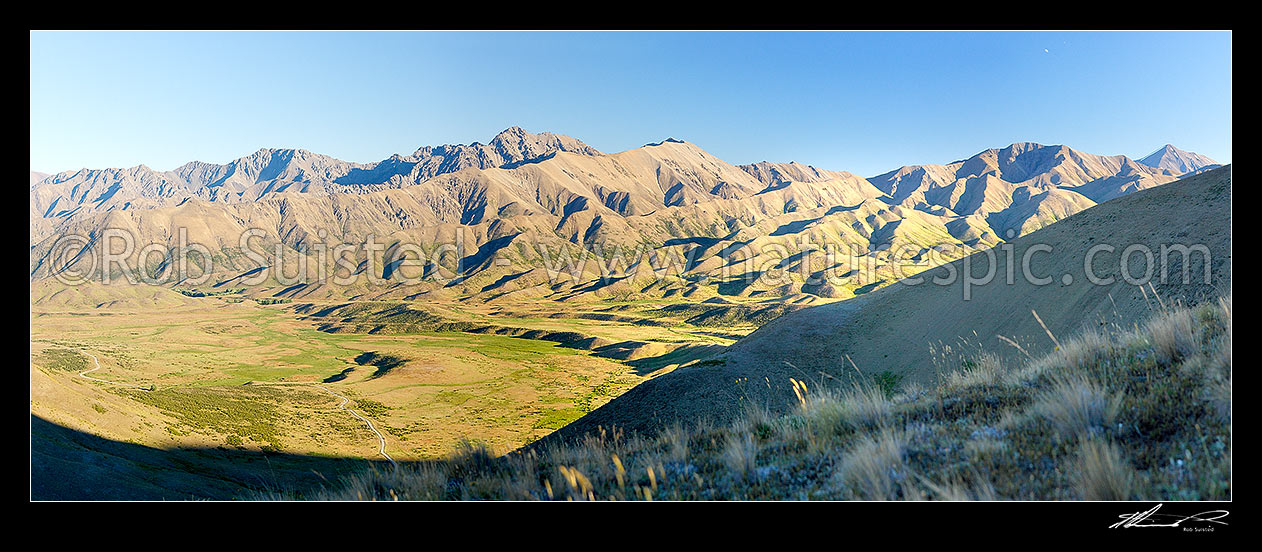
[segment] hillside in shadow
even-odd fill
[[[108,439],[66,427],[31,414],[31,500],[227,500],[248,498],[254,493],[281,489],[294,490],[300,495],[326,488],[346,475],[389,467],[384,461],[228,450],[219,448],[166,450]]]

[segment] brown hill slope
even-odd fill
[[[1031,313],[1034,309],[1053,334],[1064,340],[1089,324],[1129,325],[1147,315],[1156,303],[1209,298],[1230,288],[1230,214],[1231,166],[1107,202],[1011,242],[1014,273],[1013,284],[1006,281],[1009,254],[1000,246],[991,250],[995,255],[995,278],[987,284],[969,286],[969,300],[964,299],[963,267],[968,263],[974,279],[985,275],[990,262],[985,251],[921,273],[924,283],[915,286],[895,284],[855,299],[801,310],[770,322],[718,356],[649,380],[549,437],[548,442],[570,439],[604,426],[651,432],[673,421],[726,420],[742,412],[746,403],[781,412],[794,403],[789,378],[833,384],[886,373],[886,379],[929,383],[942,371],[956,368],[976,350],[1008,351],[1009,357],[1022,354],[998,337],[1004,335],[1034,355],[1052,348],[1051,340]],[[1152,249],[1158,275],[1161,245],[1203,245],[1209,252],[1210,280],[1204,281],[1205,258],[1196,252],[1185,261],[1178,252],[1169,254],[1168,281],[1153,280],[1148,292],[1120,278],[1121,253],[1134,243]],[[1114,277],[1110,285],[1089,283],[1084,267],[1088,252],[1099,244],[1114,248],[1094,254],[1091,273],[1101,278]],[[1048,285],[1037,285],[1022,277],[1021,261],[1034,247],[1029,270],[1036,277],[1052,277]],[[1142,253],[1135,252],[1131,275],[1143,276]],[[953,271],[957,276],[953,285],[938,285],[931,282]],[[1190,268],[1190,284],[1182,284],[1184,263]],[[1061,278],[1067,273],[1074,279],[1066,286]]]

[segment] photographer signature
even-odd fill
[[[1225,510],[1213,510],[1185,516],[1169,514],[1162,514],[1156,513],[1164,504],[1159,504],[1146,511],[1118,515],[1122,520],[1109,526],[1110,529],[1140,527],[1163,527],[1170,528],[1179,527],[1182,523],[1190,521],[1226,525],[1227,523],[1220,520],[1230,513]]]

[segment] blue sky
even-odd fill
[[[605,152],[621,151],[670,137],[688,140],[729,162],[796,161],[870,177],[905,164],[948,162],[1018,141],[1065,144],[1090,153],[1141,156],[1167,143],[1231,162],[1231,34],[1226,32],[1013,33],[639,32],[508,33],[405,32],[279,33],[63,33],[31,33],[31,169],[43,172],[138,165],[167,170],[191,160],[226,162],[264,147],[298,147],[352,161],[371,162],[431,144],[485,142],[508,126],[570,134]]]

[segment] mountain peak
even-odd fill
[[[519,126],[514,125],[505,129],[496,135],[495,139],[498,139],[502,137],[518,137],[531,134]]]
[[[1151,167],[1168,170],[1178,173],[1187,173],[1218,164],[1217,162],[1205,156],[1196,153],[1182,150],[1171,144],[1167,144],[1137,161]]]
[[[600,155],[599,151],[570,136],[548,132],[532,133],[519,126],[514,125],[500,132],[487,144],[503,157],[502,163],[520,162],[545,156],[560,151],[590,155]]]
[[[268,148],[264,147],[256,151],[253,155],[257,156],[278,155],[305,156],[312,153],[304,149],[296,148]]]
[[[1002,149],[1021,152],[1049,147],[1049,146],[1037,142],[1027,141],[1020,142],[1015,142]]]
[[[645,147],[654,147],[661,146],[668,143],[672,143],[683,144],[687,143],[686,141],[673,138],[674,137],[667,137],[665,140],[657,142],[646,144]]]

